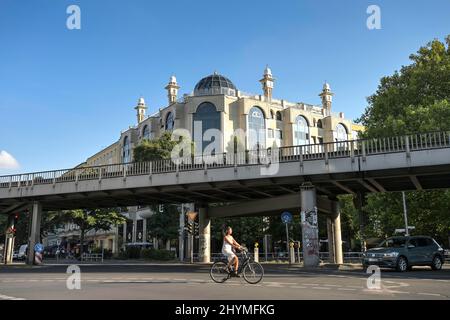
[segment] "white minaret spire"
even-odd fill
[[[272,75],[272,71],[267,64],[265,69],[263,77],[260,81],[265,96],[267,100],[271,100],[272,98],[272,92],[275,80]]]
[[[143,97],[141,96],[138,101],[137,105],[136,105],[135,109],[137,112],[137,120],[138,124],[144,120],[147,107],[145,103],[145,101]]]
[[[331,92],[330,85],[325,81],[322,92],[318,95],[321,97],[322,102],[322,106],[325,110],[326,111],[326,115],[329,116],[331,114],[332,102],[332,98],[334,95],[335,94]]]
[[[176,102],[178,93],[178,89],[180,88],[177,83],[177,79],[176,79],[175,75],[172,75],[168,84],[167,84],[165,88],[168,92],[168,100],[169,104]]]

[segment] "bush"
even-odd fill
[[[141,253],[141,257],[145,259],[154,260],[161,260],[159,261],[171,260],[175,258],[175,253],[176,252],[167,250],[149,249],[143,249]]]

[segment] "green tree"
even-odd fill
[[[420,48],[416,54],[409,55],[413,64],[402,67],[400,71],[396,71],[392,76],[387,76],[382,78],[376,92],[368,98],[368,105],[364,113],[359,120],[366,128],[363,136],[370,137],[379,137],[439,130],[450,130],[450,34],[446,39],[446,44],[435,40]]]
[[[118,213],[116,209],[99,209],[91,210],[77,209],[75,210],[70,210],[64,211],[60,214],[64,217],[60,218],[65,221],[73,223],[79,227],[80,231],[80,255],[82,255],[84,251],[84,244],[85,236],[88,231],[93,230],[97,231],[102,230],[106,231],[110,230],[112,226],[123,224],[126,220],[122,214]]]
[[[139,145],[134,148],[134,160],[137,162],[151,161],[169,159],[171,158],[171,153],[173,149],[178,142],[172,140],[172,136],[170,132],[164,132],[159,138],[150,140],[144,139]]]
[[[359,120],[366,128],[363,137],[379,137],[431,131],[450,130],[450,34],[446,39],[445,43],[438,40],[434,40],[419,49],[417,53],[410,56],[412,63],[403,67],[391,76],[387,76],[382,78],[375,94],[368,98],[368,105],[364,113]],[[446,242],[450,228],[450,221],[449,206],[450,196],[448,190],[435,190],[433,191],[416,191],[407,193],[407,200],[409,215],[409,224],[416,227],[415,233],[419,233],[432,235],[442,242]],[[391,235],[396,228],[403,227],[403,210],[401,194],[370,194],[365,209],[370,213],[367,234],[375,236]]]
[[[150,216],[147,220],[147,229],[149,234],[153,237],[155,237],[164,241],[175,239],[178,237],[179,231],[179,217],[180,213],[178,207],[178,206],[170,204],[171,205],[163,205],[163,212],[159,212],[158,208],[154,205],[150,207],[154,214]]]

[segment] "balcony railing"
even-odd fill
[[[369,155],[404,152],[409,153],[413,151],[446,148],[450,148],[450,132],[433,132],[429,133],[384,138],[341,141],[329,143],[281,147],[277,149],[269,149],[251,150],[233,153],[224,153],[207,156],[194,156],[181,158],[174,160],[161,160],[145,162],[125,163],[58,170],[20,174],[0,176],[0,188],[25,187],[31,187],[37,185],[51,184],[89,180],[98,180],[131,176],[160,174],[164,173],[214,169],[218,168],[263,165],[296,161],[301,162],[305,161],[320,160],[326,161],[337,158],[351,158],[360,157],[364,158]]]

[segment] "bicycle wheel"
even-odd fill
[[[243,273],[244,279],[250,284],[255,284],[259,283],[262,279],[264,274],[264,271],[262,265],[256,262],[249,262],[244,268]]]
[[[215,262],[212,266],[210,270],[210,275],[212,280],[217,283],[222,283],[226,281],[229,277],[229,274],[227,270],[227,264],[221,261],[217,262]]]

